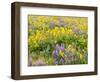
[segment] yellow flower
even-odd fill
[[[58,27],[55,27],[55,30],[58,30]]]
[[[71,48],[71,44],[70,46],[69,44],[68,49]]]
[[[83,57],[82,53],[81,55],[80,53],[80,59],[84,58]]]
[[[60,49],[59,55],[62,57],[64,57],[64,51],[63,53]]]

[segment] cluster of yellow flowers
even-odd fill
[[[35,47],[39,45],[35,45],[39,42],[47,39],[53,38],[51,39],[57,38],[62,36],[66,36],[74,34],[72,31],[72,29],[65,28],[61,27],[56,27],[53,29],[49,29],[46,31],[42,31],[44,30],[40,31],[38,30],[30,36],[29,35],[28,43],[30,46],[34,44]]]
[[[50,37],[59,37],[63,35],[67,36],[68,35],[73,34],[72,29],[70,29],[62,27],[55,27],[55,28],[51,30],[50,29],[46,32],[46,36],[47,35]]]
[[[36,33],[32,34],[33,35],[29,37],[28,42],[28,43],[30,46],[33,45],[36,47],[40,46],[36,44],[38,43],[38,42],[42,40],[46,39],[45,33],[42,31],[38,31],[37,29]]]

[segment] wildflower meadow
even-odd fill
[[[78,17],[60,16],[48,16],[32,15],[28,15],[28,66],[39,66],[56,65],[65,65],[82,64],[87,64],[88,62],[88,44],[88,21],[86,17]]]

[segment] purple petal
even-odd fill
[[[60,64],[64,64],[64,59],[62,57],[60,60]]]
[[[58,63],[58,60],[56,58],[54,62],[57,66]]]
[[[61,49],[63,51],[65,51],[64,44],[61,44],[60,50]]]
[[[56,44],[56,50],[59,51],[60,51],[60,45],[58,44]]]
[[[65,48],[62,46],[59,48],[63,51],[65,51]]]
[[[57,50],[53,50],[52,54],[55,59],[58,55],[58,51]]]
[[[32,57],[30,55],[28,65],[31,66],[32,66]]]
[[[43,61],[44,60],[39,59],[35,62],[36,67],[37,66],[43,66],[47,64]]]

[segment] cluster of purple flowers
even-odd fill
[[[65,47],[64,44],[58,45],[60,44],[56,44],[52,52],[52,55],[54,59],[54,64],[57,65],[62,65],[71,64],[72,62],[77,63],[77,59],[78,60],[74,52],[70,51],[73,49],[71,47],[69,51],[65,51],[68,49],[68,45],[67,43]]]
[[[37,59],[35,63],[33,63],[32,58],[32,56],[29,56],[28,62],[28,66],[33,66],[31,65],[38,66],[43,66],[47,64],[41,59]]]
[[[65,64],[66,62],[66,56],[65,49],[63,44],[59,45],[60,44],[56,44],[52,53],[54,60],[54,62],[56,65],[61,64]],[[60,52],[61,52],[63,56],[60,56]]]

